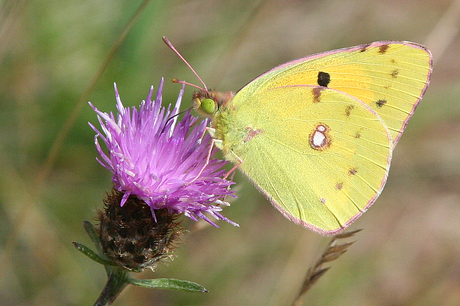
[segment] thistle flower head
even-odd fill
[[[96,148],[100,156],[98,162],[113,173],[112,179],[115,189],[123,194],[120,205],[124,206],[130,196],[134,196],[143,201],[150,207],[154,220],[156,220],[155,211],[166,209],[170,214],[183,214],[194,220],[199,217],[216,226],[204,213],[208,214],[219,220],[224,220],[232,224],[237,225],[221,214],[221,205],[229,205],[222,199],[234,193],[227,188],[233,183],[222,178],[226,170],[222,168],[227,162],[211,158],[206,164],[211,144],[211,137],[205,131],[207,120],[200,121],[187,111],[181,121],[178,120],[179,109],[184,90],[183,86],[173,110],[161,106],[164,79],[162,79],[158,88],[156,98],[152,101],[153,87],[149,91],[147,98],[139,107],[124,107],[115,84],[118,114],[104,113],[90,104],[98,116],[101,130],[89,124],[96,133],[95,140]],[[99,142],[100,138],[105,144],[109,153],[104,152]]]

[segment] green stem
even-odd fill
[[[127,285],[130,277],[127,271],[121,269],[109,267],[108,279],[104,288],[94,306],[106,306],[111,305],[116,298]]]

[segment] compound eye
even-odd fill
[[[217,107],[216,106],[216,102],[213,100],[209,98],[205,98],[207,99],[202,100],[200,106],[200,110],[201,110],[205,113],[210,115],[215,113]]]

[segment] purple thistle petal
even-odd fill
[[[112,180],[117,190],[124,193],[120,205],[123,206],[131,195],[145,201],[150,207],[155,219],[155,210],[165,208],[171,213],[182,213],[194,220],[201,218],[216,226],[204,213],[208,214],[218,220],[223,220],[237,226],[237,224],[229,220],[219,213],[223,209],[218,205],[230,205],[223,200],[227,196],[234,196],[234,192],[227,188],[233,183],[222,178],[226,171],[222,168],[227,162],[212,158],[206,166],[206,162],[211,143],[211,136],[204,133],[208,120],[198,122],[198,118],[191,115],[190,110],[186,112],[182,120],[178,122],[178,115],[184,90],[184,85],[180,91],[175,106],[161,107],[164,80],[162,79],[157,91],[156,99],[152,102],[153,88],[151,86],[146,100],[141,102],[140,107],[124,107],[117,88],[114,84],[118,114],[100,112],[92,103],[89,103],[97,115],[101,130],[90,124],[95,133],[95,146],[99,155],[98,162],[113,173]],[[100,145],[100,139],[105,143],[109,153],[104,152]]]

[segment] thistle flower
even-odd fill
[[[220,214],[221,205],[229,205],[221,199],[234,193],[227,188],[233,183],[222,178],[226,170],[222,169],[226,162],[212,158],[206,166],[211,137],[204,131],[208,120],[199,121],[187,111],[182,120],[178,122],[177,117],[184,90],[183,86],[180,92],[176,104],[172,111],[161,107],[163,83],[162,79],[158,89],[156,99],[152,102],[153,87],[151,87],[146,101],[142,101],[138,111],[134,106],[130,109],[123,106],[115,84],[118,115],[103,113],[90,104],[97,114],[103,133],[90,124],[96,133],[95,142],[97,150],[101,158],[97,160],[113,174],[113,181],[115,189],[124,193],[120,205],[124,206],[128,198],[132,195],[142,200],[151,208],[154,220],[156,218],[155,211],[161,209],[167,209],[169,213],[182,214],[196,221],[199,217],[216,226],[204,213],[208,213],[216,219],[238,225]],[[100,137],[108,148],[109,154],[104,153],[99,143]]]
[[[141,271],[147,267],[154,269],[159,261],[166,258],[172,258],[171,251],[175,246],[176,240],[182,236],[183,231],[177,219],[182,214],[196,221],[201,218],[216,226],[205,214],[238,226],[221,214],[222,205],[229,205],[223,198],[234,193],[228,187],[233,183],[223,178],[226,170],[221,168],[227,163],[221,160],[209,158],[211,138],[205,131],[207,120],[200,121],[187,111],[181,121],[177,121],[184,87],[180,91],[176,104],[173,109],[162,107],[162,90],[164,81],[162,78],[155,98],[152,102],[153,86],[149,91],[146,101],[142,101],[139,108],[124,108],[115,85],[118,114],[101,112],[90,103],[97,115],[102,131],[90,124],[95,132],[95,144],[100,157],[98,161],[106,168],[112,172],[113,190],[104,198],[105,207],[98,215],[99,224],[97,230],[103,253],[115,264],[131,271]],[[104,142],[108,150],[107,155],[101,147],[99,139]]]

